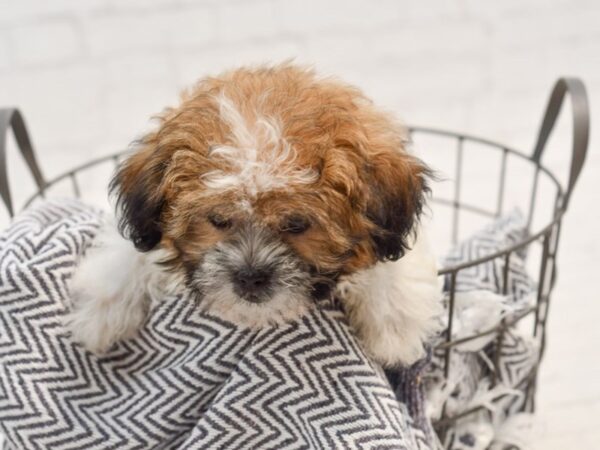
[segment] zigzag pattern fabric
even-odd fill
[[[505,216],[496,220],[483,229],[458,244],[446,257],[444,261],[444,267],[475,260],[507,248],[522,241],[528,234],[525,221],[519,210],[515,210]],[[456,282],[456,291],[460,292],[476,290],[484,290],[497,293],[504,293],[504,271],[506,263],[505,258],[501,257],[461,270],[458,274]],[[509,260],[506,293],[511,296],[513,300],[517,301],[531,292],[534,287],[534,283],[527,273],[525,262],[527,247],[523,247],[512,254]],[[450,277],[446,277],[446,290],[449,290]]]
[[[93,240],[102,213],[75,201],[47,202],[22,214],[0,237],[0,426],[7,449],[235,449],[309,449],[358,448],[431,449],[426,433],[416,426],[405,405],[397,401],[381,369],[367,359],[345,322],[342,314],[333,306],[319,305],[307,316],[295,322],[257,332],[244,331],[216,317],[200,314],[185,293],[166,300],[155,310],[138,337],[118,344],[107,355],[98,358],[72,342],[61,323],[69,301],[69,281],[79,257]]]

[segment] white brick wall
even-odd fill
[[[372,2],[363,0],[305,1],[273,0],[223,1],[150,0],[146,1],[72,0],[2,0],[0,10],[0,79],[3,103],[20,104],[36,132],[36,142],[44,148],[70,148],[75,159],[83,145],[91,155],[122,147],[142,129],[147,116],[174,102],[178,91],[201,76],[244,63],[278,61],[291,58],[316,65],[320,71],[337,74],[362,87],[380,103],[396,112],[409,121],[470,130],[518,144],[528,144],[549,86],[558,75],[571,72],[585,78],[593,94],[600,80],[600,6],[591,1],[515,1],[487,3],[463,0],[426,2],[387,0]]]
[[[593,111],[600,108],[600,3],[596,0],[506,0],[491,2],[476,0],[194,0],[0,0],[0,105],[19,105],[27,117],[45,173],[50,175],[89,158],[122,149],[147,126],[149,116],[176,101],[178,91],[200,77],[240,64],[280,61],[290,58],[315,65],[321,72],[336,74],[363,88],[374,99],[409,122],[470,131],[528,150],[532,143],[547,94],[554,79],[563,74],[580,75],[588,85]],[[581,277],[581,273],[596,274],[600,268],[599,205],[600,155],[593,125],[591,152],[564,228],[561,276],[553,313],[550,344],[541,384],[540,415],[546,431],[539,448],[591,448],[600,435],[591,418],[600,416],[600,392],[598,352],[585,335],[571,330],[596,330],[597,314],[584,313],[592,305],[600,312],[593,285]],[[569,158],[564,147],[560,146],[548,157],[553,167],[562,171]],[[26,185],[21,170],[12,178],[19,199]],[[568,143],[569,127],[563,124],[557,143]],[[567,368],[563,361],[578,365],[578,370]],[[593,358],[585,358],[585,352],[595,352]]]
[[[13,27],[9,31],[10,41],[14,51],[16,64],[23,67],[55,66],[77,61],[84,56],[84,48],[77,22],[71,17],[50,20],[34,21]]]

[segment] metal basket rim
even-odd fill
[[[424,133],[467,141],[475,142],[497,151],[502,151],[528,162],[533,165],[538,173],[541,172],[546,175],[556,188],[556,193],[559,203],[555,209],[551,221],[534,233],[530,233],[520,241],[503,249],[475,259],[461,263],[443,267],[438,271],[438,275],[448,275],[457,272],[466,268],[475,266],[512,253],[522,248],[539,239],[546,234],[559,222],[566,210],[566,206],[563,201],[564,197],[564,191],[558,178],[543,164],[539,161],[535,161],[532,157],[512,147],[484,138],[465,133],[459,133],[439,128],[416,126],[407,127],[411,133]],[[436,202],[435,198],[431,199]]]

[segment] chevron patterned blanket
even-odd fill
[[[20,215],[0,237],[0,428],[7,449],[169,449],[360,448],[431,449],[427,430],[408,414],[424,405],[407,405],[398,401],[382,371],[366,358],[336,307],[324,305],[297,322],[256,332],[244,331],[227,322],[199,313],[184,293],[161,304],[154,312],[138,338],[121,343],[107,355],[98,358],[71,342],[61,320],[69,301],[68,283],[79,256],[92,241],[99,225],[101,213],[76,201],[46,202]]]

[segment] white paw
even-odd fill
[[[98,292],[88,287],[84,288],[78,285],[76,277],[71,290],[73,308],[65,318],[65,325],[70,332],[73,341],[81,344],[88,350],[97,354],[106,353],[117,341],[134,337],[139,329],[143,324],[146,314],[143,300],[134,304],[128,303],[121,298],[103,296],[106,292]]]
[[[136,251],[131,243],[120,236],[114,226],[106,225],[96,238],[94,246],[89,248],[76,269],[70,283],[71,309],[65,318],[65,324],[75,342],[81,343],[86,349],[96,353],[107,352],[116,341],[134,336],[145,320],[148,302],[145,287],[149,281],[140,272],[144,265],[144,256]]]

